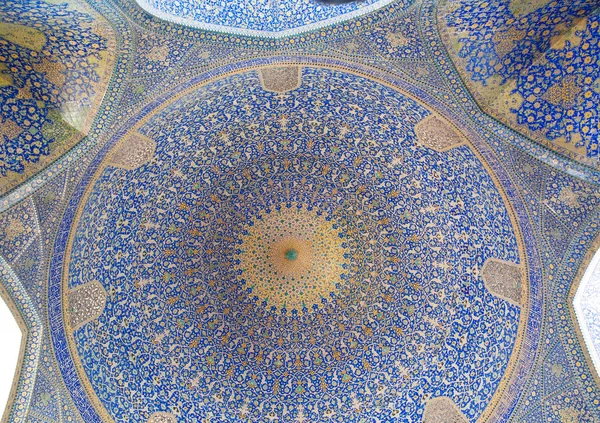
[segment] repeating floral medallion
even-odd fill
[[[481,271],[488,258],[516,267],[521,264],[520,248],[507,206],[486,167],[461,137],[445,145],[435,137],[452,134],[453,128],[415,100],[378,82],[337,70],[307,67],[302,70],[300,86],[284,93],[264,90],[259,71],[250,70],[219,79],[187,92],[138,121],[91,181],[73,228],[64,282],[72,292],[100,280],[107,297],[100,315],[72,330],[71,347],[88,394],[99,400],[99,413],[110,420],[139,422],[167,414],[179,422],[205,419],[273,421],[306,421],[421,420],[427,404],[441,396],[470,421],[478,418],[492,399],[510,363],[527,297],[518,305],[487,290]],[[154,154],[133,166],[117,166],[136,143],[129,140],[152,140]],[[415,128],[426,120],[436,123],[432,130],[420,130],[431,147],[420,140]]]
[[[107,21],[85,4],[75,0],[60,3],[31,0],[20,1],[6,0],[0,6],[0,195],[9,191],[52,163],[80,141],[87,132],[98,108],[112,72],[115,43],[115,35]]]
[[[383,7],[389,4],[392,0],[367,0],[338,5],[334,7],[311,0],[258,0],[242,1],[236,0],[230,1],[212,0],[201,2],[186,0],[177,1],[153,0],[135,0],[140,7],[159,18],[181,24],[206,30],[217,31],[234,34],[258,36],[274,38],[294,35],[345,21]],[[409,0],[401,0],[400,3],[409,5],[413,2]]]
[[[0,4],[0,162],[6,175],[0,176],[0,294],[15,302],[27,329],[27,342],[8,420],[16,422],[187,421],[450,421],[595,422],[600,418],[597,373],[593,369],[593,350],[598,349],[597,286],[581,283],[574,312],[571,308],[579,266],[598,233],[597,110],[597,3],[535,0],[494,2],[394,2],[371,13],[328,26],[291,37],[266,38],[208,32],[159,20],[127,0],[27,0]],[[340,71],[311,68],[334,65],[405,88],[471,132],[467,141],[448,120],[392,89]],[[519,256],[504,203],[475,150],[492,166],[521,225],[527,251]],[[129,131],[112,140],[113,150],[97,145],[112,136],[114,120],[129,118],[139,106],[145,108]],[[157,111],[169,90],[211,81]],[[521,136],[482,113],[464,88],[463,81],[486,112],[520,132]],[[70,241],[88,249],[73,259]],[[546,145],[577,159],[580,164],[547,150]],[[100,112],[94,111],[111,78]],[[243,73],[214,81],[218,73]]]
[[[529,137],[594,167],[599,167],[599,124],[598,105],[600,101],[600,68],[597,62],[600,52],[598,43],[600,19],[597,9],[600,5],[599,1],[557,1],[537,0],[521,1],[499,0],[475,2],[458,0],[440,2],[440,28],[445,35],[446,45],[471,92],[485,111]]]
[[[294,204],[290,207],[282,204],[269,213],[261,214],[251,221],[244,231],[237,257],[240,275],[246,286],[251,289],[256,299],[275,309],[295,312],[312,309],[333,296],[339,289],[339,285],[347,276],[348,261],[346,257],[349,251],[339,226],[318,211],[301,204]]]

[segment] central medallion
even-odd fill
[[[337,293],[344,277],[344,272],[348,265],[343,233],[331,219],[302,205],[294,205],[290,207],[284,206],[253,219],[246,229],[238,257],[241,277],[257,299],[265,303],[273,309],[290,313],[294,310],[300,313],[318,307],[324,299],[329,299]]]
[[[289,260],[296,260],[298,254],[296,250],[292,249],[286,251],[285,258]]]

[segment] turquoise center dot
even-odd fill
[[[288,260],[296,260],[298,253],[295,249],[290,249],[285,252],[285,258]]]

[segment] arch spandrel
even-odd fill
[[[0,164],[0,195],[9,192],[49,166],[81,141],[88,133],[107,89],[109,80],[112,74],[116,51],[116,35],[108,22],[84,2],[77,0],[66,2],[36,2],[7,0],[0,5],[0,55],[5,58],[0,64],[0,138],[5,146]]]
[[[600,90],[598,86],[599,68],[596,64],[599,53],[597,41],[600,21],[598,1],[499,0],[475,3],[468,0],[447,0],[439,3],[439,29],[443,35],[445,45],[470,93],[484,112],[506,124],[528,138],[596,169],[600,168],[599,158],[597,105],[600,101]]]

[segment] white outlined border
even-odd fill
[[[26,423],[40,359],[43,327],[38,313],[22,283],[6,261],[0,255],[0,284],[3,289],[2,294],[9,308],[13,308],[13,314],[23,333],[21,344],[19,363],[16,371],[12,390],[1,423]]]
[[[584,297],[587,287],[592,284],[600,284],[600,277],[594,278],[597,268],[600,274],[600,247],[594,255],[591,261],[588,265],[584,275],[573,299],[573,306],[580,330],[592,362],[597,372],[600,373],[600,353],[595,346],[584,315],[581,303]]]
[[[0,299],[0,325],[2,332],[2,349],[0,349],[0,416],[4,410],[8,410],[11,397],[11,393],[15,376],[18,376],[18,372],[20,361],[20,353],[22,341],[25,336],[17,322],[16,318],[6,302]],[[9,411],[4,411],[4,413],[9,413]]]

